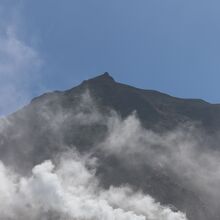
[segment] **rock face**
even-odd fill
[[[58,91],[45,94],[32,100],[30,104],[1,121],[0,132],[0,159],[6,164],[11,166],[19,172],[28,173],[33,166],[49,158],[55,158],[58,153],[64,151],[68,148],[75,147],[81,152],[89,152],[96,156],[99,160],[99,164],[96,175],[99,176],[104,187],[108,187],[114,185],[128,184],[151,195],[163,204],[169,205],[185,212],[189,220],[202,220],[219,219],[206,202],[191,188],[183,185],[170,173],[147,164],[137,168],[128,162],[126,166],[117,155],[103,153],[97,146],[105,140],[108,134],[108,126],[106,122],[111,116],[116,114],[122,120],[135,112],[140,121],[143,128],[162,134],[183,124],[192,123],[196,124],[203,132],[209,134],[218,133],[220,129],[220,105],[214,105],[198,99],[182,99],[173,97],[156,91],[139,89],[116,82],[108,73],[104,74],[95,78],[84,81],[78,86],[66,91]],[[217,149],[216,143],[212,145],[213,148]]]

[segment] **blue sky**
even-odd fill
[[[154,89],[180,97],[201,98],[214,103],[220,103],[220,89],[219,85],[220,77],[220,2],[215,0],[76,0],[0,0],[0,54],[0,75],[1,79],[0,86],[0,114],[8,114],[29,101],[32,97],[49,90],[63,90],[74,86],[84,80],[107,71],[118,81],[146,89]]]

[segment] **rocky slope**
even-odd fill
[[[182,126],[187,130],[191,130],[187,126],[192,124],[199,130],[199,134],[207,134],[207,138],[218,133],[220,128],[220,105],[216,105],[197,99],[182,99],[170,96],[156,91],[139,89],[116,82],[108,73],[106,73],[95,78],[84,81],[78,86],[66,91],[57,91],[45,94],[32,100],[30,104],[6,118],[1,120],[0,133],[0,159],[6,164],[17,170],[18,172],[28,174],[33,166],[47,159],[54,159],[61,152],[65,151],[69,148],[75,148],[81,152],[88,152],[97,158],[99,163],[96,175],[100,178],[102,186],[106,188],[112,185],[117,186],[128,184],[136,189],[141,190],[151,195],[158,201],[175,209],[185,212],[189,220],[203,220],[218,219],[216,211],[212,209],[210,204],[191,186],[181,182],[171,170],[162,169],[150,163],[141,163],[140,166],[116,154],[112,154],[106,153],[103,149],[110,132],[109,128],[112,122],[117,119],[122,122],[132,114],[140,121],[141,127],[147,131],[152,131],[159,135],[172,131]],[[210,138],[212,149],[218,150],[218,142]],[[125,137],[119,133],[118,135],[125,139],[130,137]],[[126,164],[123,160],[127,160]]]

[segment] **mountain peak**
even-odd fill
[[[107,77],[110,78],[108,77],[112,78],[110,74],[107,72],[103,72],[105,73],[100,76]]]
[[[93,78],[89,79],[85,81],[84,82],[84,83],[87,82],[104,83],[111,83],[115,82],[115,81],[111,75],[107,72],[106,72],[102,74]]]

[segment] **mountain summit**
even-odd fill
[[[107,82],[107,81],[111,82],[109,81],[114,82],[114,80],[112,76],[107,72],[104,73],[94,78],[90,79],[92,81],[101,81],[99,82],[103,81]]]
[[[96,77],[83,81],[83,83],[105,83],[103,84],[110,83],[114,83],[115,81],[111,75],[107,72],[104,73]]]

